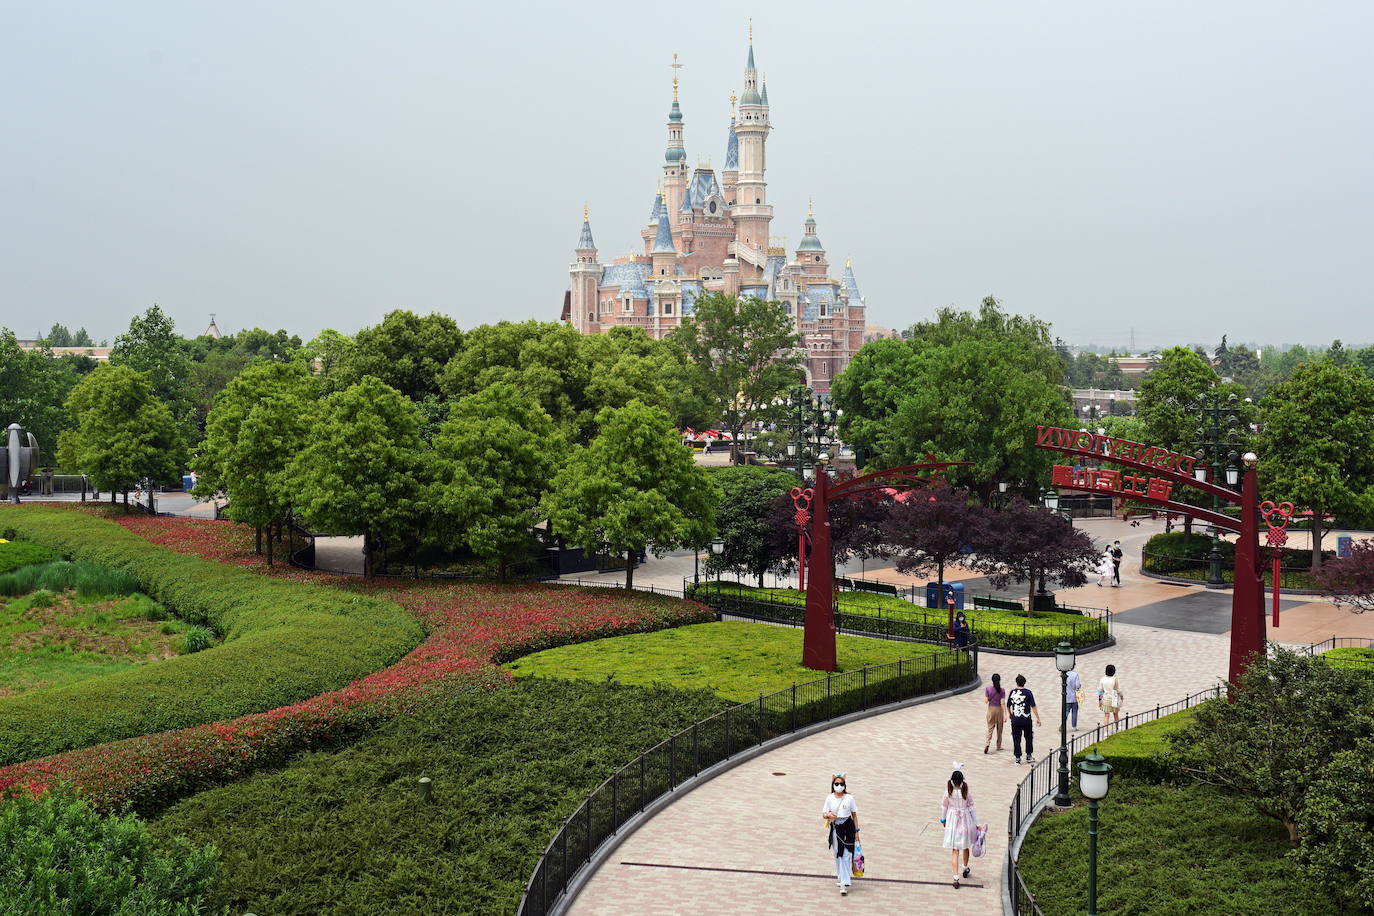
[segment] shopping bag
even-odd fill
[[[985,846],[988,829],[988,825],[977,825],[971,854],[975,857],[982,857],[985,852]]]
[[[863,877],[865,873],[865,861],[861,845],[856,843],[853,856],[851,872],[853,877]]]

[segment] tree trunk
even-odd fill
[[[267,564],[270,568],[274,565],[273,546],[273,532],[269,526],[266,542],[266,556]]]
[[[1035,606],[1035,596],[1037,593],[1037,585],[1036,570],[1031,570],[1027,607],[1027,618],[1033,617]]]
[[[1299,845],[1300,835],[1296,824],[1290,817],[1284,817],[1282,821],[1288,832],[1291,845],[1295,847]]]
[[[262,526],[255,526],[255,553],[259,555],[263,554],[263,549]]]
[[[635,564],[635,557],[636,555],[634,550],[626,550],[626,580],[625,587],[628,591],[633,588],[633,580]]]
[[[365,579],[370,579],[372,574],[372,558],[371,554],[372,540],[369,530],[365,530],[363,537],[363,573]]]
[[[1191,516],[1184,515],[1183,523],[1185,536],[1190,536],[1192,533],[1193,520]]]
[[[507,572],[508,562],[506,557],[503,554],[498,561],[498,581],[504,583],[507,578]]]
[[[110,492],[110,501],[112,506],[117,505],[117,491],[112,488]]]
[[[764,571],[759,571],[757,576],[758,582],[758,588],[764,588]]]
[[[1323,513],[1321,508],[1314,506],[1312,510],[1312,517],[1310,533],[1311,537],[1311,561],[1310,566],[1311,572],[1315,574],[1320,570],[1322,561],[1321,548],[1324,533],[1321,523]]]

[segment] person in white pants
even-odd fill
[[[828,825],[828,847],[834,852],[837,881],[841,895],[847,895],[852,882],[853,856],[859,830],[857,815],[857,806],[853,796],[847,793],[846,781],[843,773],[836,773],[832,780],[832,793],[826,796],[821,815]]]

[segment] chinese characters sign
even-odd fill
[[[1171,497],[1174,484],[1166,479],[1144,476],[1131,472],[1124,473],[1113,469],[1074,467],[1063,465],[1053,465],[1051,483],[1057,487],[1109,493],[1125,497],[1139,496],[1167,502]]]

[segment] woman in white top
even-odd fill
[[[826,796],[822,812],[823,819],[828,825],[828,847],[834,851],[837,881],[841,895],[847,895],[852,882],[853,855],[858,833],[857,807],[853,796],[847,793],[844,774],[836,773],[832,780],[832,793]]]
[[[1100,559],[1098,566],[1096,569],[1099,575],[1097,586],[1102,587],[1105,581],[1109,579],[1113,573],[1113,558],[1109,547]]]
[[[1118,722],[1124,695],[1121,690],[1115,666],[1107,665],[1105,669],[1105,675],[1100,681],[1098,693],[1100,706],[1104,717],[1103,722],[1104,726]]]
[[[944,827],[943,847],[951,851],[953,887],[959,888],[961,878],[971,877],[970,852],[977,834],[976,814],[972,795],[962,770],[962,765],[958,765],[947,782],[946,792],[943,797],[941,823]],[[962,871],[960,865],[961,851],[963,862]]]

